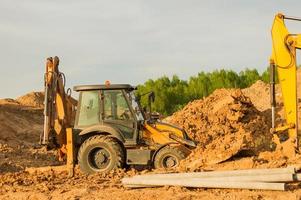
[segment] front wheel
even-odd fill
[[[101,135],[97,135],[89,138],[81,145],[78,154],[78,161],[81,171],[85,173],[90,174],[98,172],[107,172],[114,169],[123,167],[125,160],[125,155],[123,149],[116,139],[111,137]]]
[[[161,168],[169,169],[178,167],[181,160],[182,160],[186,157],[184,152],[179,149],[180,148],[170,146],[166,146],[160,150],[159,151],[155,156],[154,162],[154,166],[156,169]]]

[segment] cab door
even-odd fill
[[[76,117],[75,128],[83,129],[100,123],[100,101],[99,96],[100,98],[100,92],[96,90],[92,90],[94,91],[83,91],[80,93],[78,110],[76,114]]]
[[[112,126],[120,131],[123,135],[126,141],[126,144],[136,144],[137,142],[137,121],[132,109],[131,108],[125,93],[123,90],[104,90],[102,96],[103,94],[103,109],[102,118],[103,122]]]

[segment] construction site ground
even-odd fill
[[[33,92],[16,99],[0,99],[0,199],[143,199],[227,199],[231,200],[238,199],[301,199],[301,186],[294,184],[286,191],[271,191],[228,189],[199,189],[175,187],[168,187],[137,189],[127,189],[122,186],[121,179],[126,176],[154,172],[146,170],[139,171],[132,168],[113,171],[107,174],[84,175],[76,168],[74,177],[68,178],[67,172],[60,170],[53,170],[48,166],[59,166],[64,163],[57,161],[55,151],[49,151],[38,145],[39,136],[43,128],[43,93]],[[250,87],[242,90],[238,89],[219,89],[206,98],[191,102],[182,109],[165,120],[185,129],[189,136],[198,142],[197,147],[188,158],[183,161],[175,171],[184,172],[189,171],[222,170],[285,167],[289,165],[301,164],[301,156],[291,157],[287,149],[286,137],[285,133],[274,137],[270,132],[271,114],[269,99],[269,86],[259,80]],[[277,117],[283,117],[284,113],[281,98],[280,88],[277,87],[277,100],[278,104]],[[35,169],[45,166],[44,171]],[[282,124],[283,120],[277,120],[277,124]]]

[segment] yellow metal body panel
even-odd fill
[[[301,41],[299,37],[291,36],[286,27],[284,23],[284,16],[281,14],[276,14],[271,31],[273,48],[272,52],[271,61],[275,63],[278,74],[279,82],[281,86],[282,93],[285,111],[286,122],[289,135],[290,139],[297,139],[297,100],[296,77],[296,53],[295,49],[296,49],[295,43]]]
[[[156,123],[151,125],[146,123],[144,125],[143,138],[156,144],[160,144],[163,145],[169,143],[177,143],[177,142],[169,137],[169,134],[174,134],[179,137],[182,138],[184,138],[183,132],[179,129],[168,124],[160,123]]]
[[[64,120],[65,118],[65,105],[63,104],[67,104],[65,102],[64,103],[60,93],[57,93],[56,96],[56,102],[57,116],[59,120]]]

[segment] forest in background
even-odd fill
[[[196,76],[192,76],[187,80],[181,80],[176,74],[170,78],[166,76],[161,77],[155,80],[149,79],[144,84],[138,85],[138,94],[140,95],[145,94],[151,91],[155,92],[155,100],[152,104],[152,110],[164,115],[167,116],[177,111],[182,108],[189,102],[194,100],[203,98],[211,94],[215,90],[221,88],[244,88],[248,87],[254,83],[258,80],[261,80],[267,83],[269,82],[269,69],[265,70],[261,75],[256,69],[248,69],[248,68],[238,73],[232,70],[226,70],[222,69],[211,72],[199,72]],[[142,106],[148,106],[148,100],[147,96],[141,98],[141,102]]]

